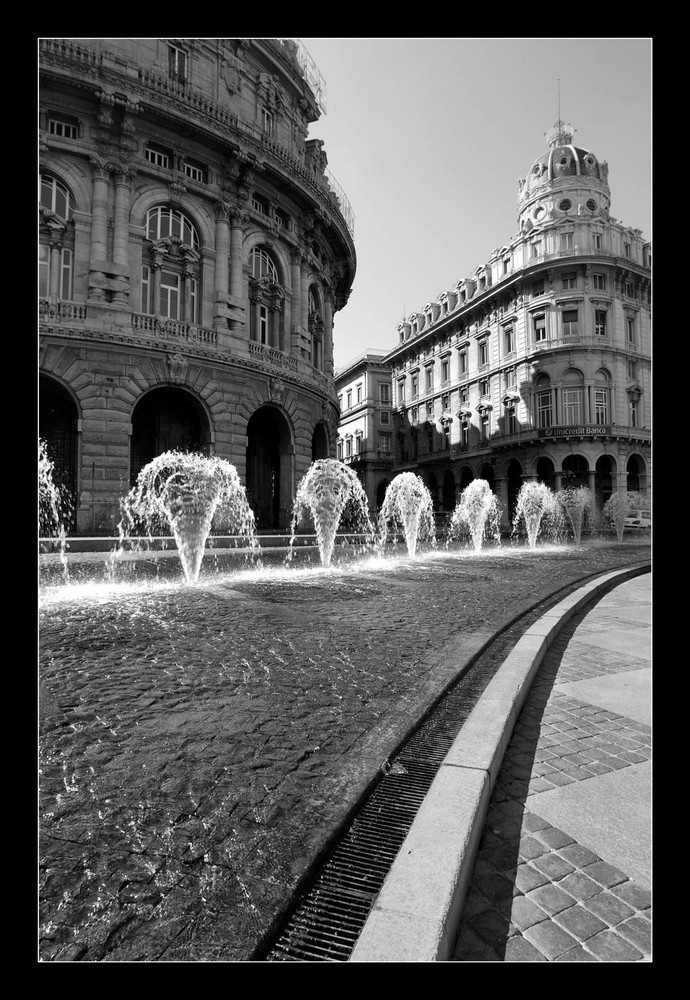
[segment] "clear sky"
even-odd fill
[[[310,126],[309,137],[323,139],[329,169],[346,194],[354,211],[357,270],[349,303],[334,318],[334,356],[337,369],[368,349],[389,351],[397,344],[397,323],[485,263],[493,251],[517,233],[517,183],[547,146],[545,134],[558,119],[560,90],[560,117],[575,128],[574,142],[608,163],[612,216],[651,239],[652,39],[644,38],[300,38],[326,82],[327,113]]]

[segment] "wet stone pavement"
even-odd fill
[[[432,702],[493,633],[534,604],[597,573],[649,561],[649,544],[593,544],[533,552],[508,547],[480,554],[438,552],[388,563],[286,573],[203,576],[196,588],[177,584],[126,588],[117,593],[76,591],[73,598],[45,594],[39,609],[40,699],[40,903],[39,960],[44,961],[250,961],[382,766]]]

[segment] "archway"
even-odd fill
[[[521,463],[516,459],[511,459],[508,465],[507,472],[507,488],[509,515],[509,520],[512,523],[517,505],[517,500],[523,483]]]
[[[324,423],[320,422],[315,427],[312,438],[312,461],[329,458],[329,450],[328,435],[326,427]]]
[[[387,479],[383,479],[378,485],[376,489],[376,505],[377,513],[383,505],[387,489],[391,482]]]
[[[549,458],[543,456],[538,459],[536,466],[536,471],[537,481],[542,483],[552,490],[555,490],[555,470],[553,461]]]
[[[69,494],[69,501],[63,512],[63,523],[67,531],[76,531],[76,513],[78,492],[78,412],[76,404],[66,389],[50,377],[41,374],[39,381],[39,437],[46,441],[47,455],[53,463],[53,476],[56,486],[60,487]]]
[[[479,474],[479,478],[485,479],[488,482],[492,492],[495,492],[495,472],[493,467],[490,464],[486,463],[480,467]]]
[[[588,462],[582,455],[567,455],[562,462],[562,475],[561,479],[562,487],[577,487],[588,486]]]
[[[464,466],[461,471],[459,487],[461,494],[466,489],[469,484],[473,481],[474,477],[472,470],[469,466]]]
[[[439,507],[439,489],[437,479],[435,473],[431,472],[428,477],[427,487],[431,496],[434,511],[437,511]]]
[[[613,481],[614,463],[612,457],[608,455],[601,455],[597,461],[595,467],[595,501],[597,508],[601,509],[612,495],[613,489]]]
[[[169,450],[210,453],[210,428],[206,414],[201,405],[188,391],[177,387],[165,386],[150,391],[135,406],[132,416],[132,431],[130,451],[130,485],[134,485],[140,471],[157,456]]]
[[[455,478],[451,470],[447,470],[444,475],[442,489],[442,505],[444,511],[453,511],[456,503],[455,488]]]
[[[634,454],[629,457],[626,465],[627,481],[626,488],[628,492],[638,492],[643,491],[644,467],[644,463],[642,459],[639,455]]]
[[[266,531],[289,528],[293,501],[293,460],[292,437],[288,423],[281,411],[269,404],[259,408],[251,417],[247,426],[246,493],[255,516],[257,529]]]

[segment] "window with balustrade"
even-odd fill
[[[39,297],[44,298],[49,297],[70,301],[73,297],[74,263],[74,229],[73,218],[74,200],[69,188],[57,178],[48,174],[41,174],[40,179],[39,224]]]
[[[250,340],[279,349],[283,349],[284,292],[281,273],[274,257],[266,246],[260,245],[252,248],[249,258],[250,275],[249,286],[250,312]]]
[[[563,374],[563,386],[561,391],[563,424],[573,426],[583,423],[584,418],[583,406],[584,398],[584,387],[582,373],[575,369],[570,369]]]
[[[608,335],[607,324],[607,311],[597,309],[595,312],[595,318],[594,331],[596,336],[602,336],[604,337]]]
[[[200,242],[196,226],[186,213],[168,206],[158,206],[148,211],[146,219],[146,243],[142,254],[141,289],[141,312],[149,314],[156,314],[168,319],[192,323],[200,323],[200,292],[201,270]]]
[[[168,70],[169,78],[175,82],[180,83],[184,83],[187,79],[187,65],[188,61],[187,52],[181,47],[170,42],[168,45]]]
[[[536,383],[536,406],[537,428],[546,428],[551,426],[553,422],[552,409],[552,393],[550,380],[548,376],[541,376]]]

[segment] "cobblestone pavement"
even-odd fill
[[[92,592],[87,588],[42,594],[39,612],[40,724],[40,903],[39,960],[43,961],[248,961],[287,908],[307,873],[326,849],[387,758],[458,670],[497,630],[537,602],[596,573],[649,561],[649,544],[629,542],[532,551],[507,548],[478,555],[436,553],[374,565],[207,576],[194,588],[172,582]]]
[[[638,866],[642,874],[638,880],[578,842],[572,831],[554,826],[540,814],[540,794],[648,762],[651,756],[651,725],[564,693],[554,686],[649,667],[649,655],[615,654],[578,640],[577,630],[588,612],[598,615],[594,628],[605,627],[606,610],[586,608],[575,617],[553,643],[530,690],[509,745],[493,793],[465,906],[454,960],[488,962],[613,962],[650,961],[652,907],[646,862]],[[597,841],[596,831],[588,834]]]

